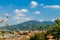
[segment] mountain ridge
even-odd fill
[[[44,26],[45,28],[49,28],[47,26],[54,24],[56,23],[54,22],[48,21],[44,21],[42,22],[34,20],[29,20],[31,21],[24,22],[16,25],[12,25],[7,27],[5,26],[6,27],[1,27],[0,29],[7,30],[34,30],[39,29],[44,30]]]

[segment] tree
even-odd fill
[[[54,21],[59,25],[60,25],[60,19],[58,18]]]
[[[45,33],[41,32],[43,33],[38,34],[34,34],[34,35],[30,37],[30,40],[45,40]]]
[[[55,39],[59,40],[60,36],[60,19],[56,19],[55,21],[56,23],[53,28],[53,26],[52,25],[52,29],[47,32],[55,37],[53,38],[57,38]]]

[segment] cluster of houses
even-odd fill
[[[46,31],[42,31],[37,30],[33,31],[12,31],[14,32],[6,31],[1,33],[0,31],[0,40],[30,40],[30,36],[34,35],[36,32],[38,34],[42,32],[46,33]],[[53,36],[51,35],[47,35],[48,40],[55,40],[51,38],[53,38]]]

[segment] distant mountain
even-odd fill
[[[30,20],[32,21],[29,21],[15,25],[12,25],[8,27],[1,27],[0,29],[5,30],[34,30],[38,29],[41,30],[45,30],[49,28],[51,26],[49,25],[55,24],[55,22],[47,21],[42,22],[34,20]]]

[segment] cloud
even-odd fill
[[[3,14],[6,16],[10,16],[10,14],[6,13],[7,14]]]
[[[36,11],[35,14],[40,14],[40,11]]]
[[[40,4],[40,6],[42,6],[44,8],[49,8],[60,9],[60,5],[48,5]]]
[[[15,15],[20,17],[22,16],[25,16],[25,14],[19,14]]]
[[[31,20],[34,18],[32,17],[26,17],[26,14],[25,13],[29,11],[27,9],[23,9],[19,10],[17,9],[13,11],[17,14],[12,18],[15,22],[20,23]]]
[[[3,20],[0,16],[0,22],[3,22]]]
[[[3,15],[6,17],[7,18],[11,17],[10,16],[10,14],[7,13]]]
[[[60,9],[60,5],[52,5],[48,6],[44,6],[43,8],[51,8]]]
[[[24,20],[27,21],[32,20],[34,18],[32,17],[25,17]]]
[[[5,18],[0,17],[0,23],[1,23],[5,22],[9,19]]]
[[[17,14],[15,15],[21,17],[21,16],[25,16],[24,12],[25,13],[29,11],[27,9],[23,9],[19,10],[17,9],[13,11]]]
[[[54,18],[50,21],[54,22],[57,18]]]
[[[45,19],[41,19],[37,21],[43,22],[44,20]]]
[[[6,24],[8,19],[6,18],[0,17],[0,27],[7,25]]]
[[[19,18],[19,16],[15,16],[11,19],[16,20],[20,19]]]
[[[44,4],[40,4],[40,6],[44,6]]]
[[[28,12],[28,10],[27,9],[23,9],[20,11],[24,12]]]
[[[31,7],[34,8],[39,4],[35,1],[32,1],[31,3]]]
[[[24,13],[29,11],[27,9],[23,9],[19,10],[17,9],[13,11],[16,13]]]
[[[32,17],[15,17],[14,20],[18,23],[20,23],[31,20],[34,18]]]

